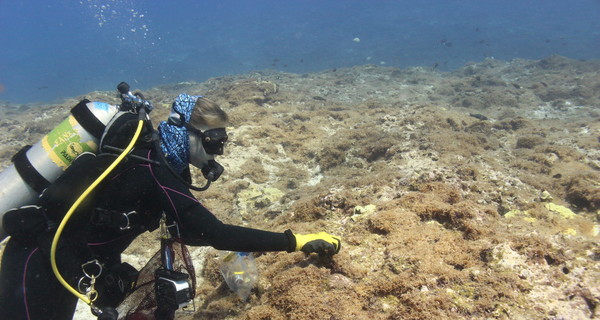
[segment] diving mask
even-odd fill
[[[183,115],[177,112],[172,112],[168,119],[167,123],[177,126],[186,128],[188,132],[193,134],[201,140],[203,147],[207,154],[214,155],[223,155],[223,149],[225,144],[228,139],[228,136],[225,128],[216,128],[205,130],[203,131],[191,125],[183,120],[184,119]]]
[[[216,128],[202,131],[190,125],[186,124],[185,126],[188,131],[193,134],[197,136],[201,141],[203,147],[207,154],[216,155],[223,155],[224,150],[224,146],[228,139],[228,136],[225,128]]]

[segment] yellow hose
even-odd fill
[[[140,135],[144,124],[144,120],[139,120],[138,126],[136,131],[128,146],[106,170],[85,190],[73,204],[65,215],[57,229],[51,247],[51,264],[53,272],[60,283],[69,291],[90,306],[92,302],[87,296],[82,294],[68,284],[59,272],[56,262],[56,250],[58,242],[62,232],[68,221],[77,208],[104,178],[111,173],[118,164],[124,159],[134,146]]]

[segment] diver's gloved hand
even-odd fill
[[[285,232],[294,239],[296,244],[294,250],[297,251],[301,251],[308,254],[313,252],[317,253],[322,256],[331,256],[339,252],[341,245],[341,238],[339,237],[333,236],[325,232],[322,232],[314,234],[305,234],[307,235],[293,234],[289,229]]]

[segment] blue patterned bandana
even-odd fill
[[[193,109],[197,99],[202,96],[191,96],[187,94],[180,94],[175,100],[172,107],[172,113],[171,118],[178,118],[179,124],[172,124],[171,121],[163,121],[159,124],[158,128],[161,141],[161,149],[165,157],[177,172],[182,173],[184,169],[188,166],[189,160],[189,151],[190,145],[187,130],[182,123],[189,123]]]

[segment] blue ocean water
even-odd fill
[[[577,59],[600,59],[600,1],[596,0],[395,0],[295,0],[178,0],[168,1],[146,0],[24,0],[18,1],[0,0],[0,101],[15,103],[50,102],[96,90],[112,90],[119,81],[127,81],[136,88],[143,89],[161,84],[185,81],[203,81],[211,77],[265,69],[302,73],[369,63],[397,67],[420,66],[437,67],[445,71],[458,68],[470,61],[480,61],[488,57],[505,60],[516,58],[538,59],[557,54]]]

